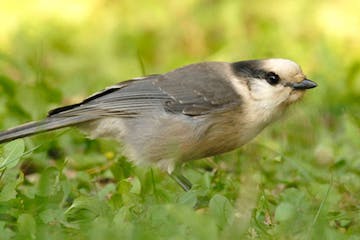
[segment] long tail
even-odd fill
[[[89,121],[94,119],[94,117],[75,116],[73,117],[66,117],[62,118],[54,117],[49,117],[45,119],[40,121],[27,123],[4,131],[0,133],[0,144],[6,142],[17,139],[47,131],[49,131],[70,126]]]

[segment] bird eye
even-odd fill
[[[268,72],[265,77],[266,81],[270,84],[273,85],[277,85],[275,84],[279,83],[280,79],[280,77],[276,74],[273,72]]]

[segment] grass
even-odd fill
[[[3,24],[0,51],[0,125],[2,130],[25,122],[43,118],[48,110],[58,106],[75,102],[107,86],[133,77],[166,71],[193,62],[209,60],[234,61],[244,59],[271,57],[285,57],[299,62],[307,76],[318,83],[319,87],[308,92],[303,101],[291,108],[286,117],[267,129],[251,143],[233,152],[189,163],[184,166],[184,173],[194,184],[194,189],[185,193],[164,173],[154,168],[135,167],[125,159],[118,144],[107,140],[89,140],[76,130],[62,130],[12,142],[1,146],[0,173],[0,239],[243,239],[360,239],[359,207],[360,203],[360,128],[360,91],[359,36],[353,27],[358,20],[353,1],[341,3],[279,1],[278,6],[270,6],[262,1],[257,1],[250,5],[244,1],[196,1],[142,3],[94,1],[74,4],[65,2],[43,8],[39,2],[34,0],[32,5],[17,8],[17,3],[0,4],[0,19]],[[197,210],[192,207],[198,202],[203,203]],[[10,16],[16,16],[16,21],[10,21]]]

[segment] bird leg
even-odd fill
[[[175,170],[174,172],[170,173],[171,178],[175,180],[185,192],[188,192],[192,187],[192,183],[179,171]]]

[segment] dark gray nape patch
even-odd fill
[[[252,78],[265,79],[265,77],[267,73],[268,72],[263,69],[262,70],[262,65],[261,60],[248,60],[250,61],[245,61],[235,62],[231,64],[232,70],[234,74],[243,77],[248,77]]]

